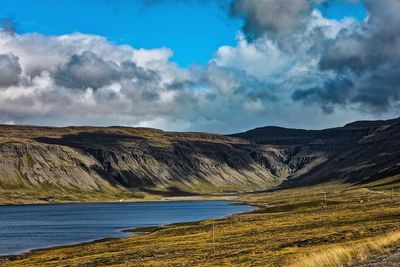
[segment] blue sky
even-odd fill
[[[60,0],[56,3],[52,0],[38,0],[34,1],[18,0],[1,0],[0,17],[13,19],[17,25],[17,30],[22,33],[29,32],[36,32],[55,35],[77,32],[101,35],[118,44],[128,44],[134,47],[152,48],[167,47],[173,49],[175,54],[173,59],[185,66],[194,62],[206,63],[216,49],[222,45],[234,45],[236,32],[240,27],[240,21],[228,19],[226,11],[220,8],[215,3],[205,4],[194,3],[188,4],[168,2],[146,6],[141,0],[121,0],[117,1],[97,0]]]
[[[365,6],[362,1],[356,2],[351,2],[340,0],[332,0],[324,2],[317,7],[325,17],[332,19],[336,19],[340,20],[346,17],[352,17],[358,20],[363,20],[367,15],[367,11]]]
[[[400,44],[396,41],[400,35],[400,1],[384,0],[128,0],[0,0],[0,20],[11,22],[16,31],[10,31],[4,22],[0,30],[0,123],[54,125],[118,125],[148,127],[177,131],[198,131],[230,133],[267,125],[275,125],[294,128],[318,129],[339,126],[356,120],[392,118],[398,116],[400,108]]]
[[[223,45],[234,45],[236,36],[241,27],[242,23],[239,19],[230,19],[226,8],[220,7],[228,0],[212,1],[163,1],[156,4],[146,5],[144,0],[60,0],[56,1],[50,0],[37,0],[33,1],[19,0],[2,0],[0,6],[0,18],[9,18],[13,20],[19,33],[36,32],[44,34],[55,35],[77,32],[100,35],[117,44],[128,44],[137,48],[153,48],[166,47],[171,48],[174,52],[173,60],[185,67],[193,63],[205,64],[219,47]],[[362,3],[355,4],[339,0],[331,0],[317,7],[327,18],[341,19],[347,16],[363,19],[366,15],[366,10]]]

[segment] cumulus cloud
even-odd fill
[[[141,50],[126,46],[115,46],[99,36],[76,34],[57,36],[47,36],[36,34],[20,34],[10,35],[5,32],[0,32],[0,50],[8,53],[0,55],[0,113],[2,121],[25,121],[54,122],[78,124],[107,124],[113,122],[123,124],[136,124],[142,120],[162,114],[174,113],[179,107],[167,103],[175,100],[176,95],[184,95],[183,88],[180,91],[169,89],[169,84],[186,79],[186,71],[179,68],[167,59],[173,54],[167,49]],[[154,106],[147,106],[152,102]]]
[[[67,64],[61,66],[55,75],[55,77],[57,84],[71,88],[78,88],[85,89],[89,87],[97,89],[111,83],[118,78],[116,68],[112,62],[106,62],[95,54],[89,51],[85,51],[79,55],[75,54],[71,56]]]
[[[228,125],[231,119],[226,119],[232,114],[250,110],[248,105],[243,105],[247,101],[273,101],[273,93],[261,92],[268,89],[264,83],[242,71],[224,67],[211,63],[207,66],[201,66],[184,69],[180,68],[169,59],[172,55],[172,51],[164,48],[151,50],[137,49],[127,46],[119,46],[112,44],[102,37],[77,33],[59,36],[48,36],[37,34],[17,34],[11,35],[5,32],[0,32],[0,50],[6,52],[0,56],[0,122],[33,123],[57,125],[75,124],[94,125],[143,125],[178,130],[208,130],[215,131],[228,130],[222,124]],[[261,109],[252,109],[255,113]],[[258,90],[258,94],[253,93]]]
[[[138,49],[125,45],[115,45],[100,36],[75,33],[57,36],[0,32],[0,122],[31,123],[57,125],[122,125],[156,127],[171,130],[184,130],[228,133],[268,124],[295,127],[317,128],[333,126],[352,120],[374,118],[383,114],[388,117],[396,115],[400,107],[399,24],[397,13],[400,9],[396,0],[366,1],[370,16],[363,22],[348,18],[339,21],[327,19],[312,7],[312,1],[234,0],[232,6],[234,14],[243,18],[245,23],[244,33],[238,33],[236,46],[221,46],[207,64],[181,68],[171,60],[174,51],[167,48],[153,49]],[[285,12],[285,17],[278,16],[278,12]]]
[[[399,39],[400,33],[400,2],[395,0],[385,0],[379,1],[365,0],[369,15],[368,19],[358,27],[341,31],[336,38],[327,43],[321,52],[320,67],[321,71],[329,72],[336,72],[339,76],[351,81],[352,85],[351,92],[341,95],[341,99],[340,104],[359,104],[361,109],[368,110],[372,112],[386,112],[389,110],[398,109],[400,97],[400,43]],[[332,80],[327,83],[328,86],[324,86],[317,89],[310,89],[319,95],[318,100],[315,97],[315,102],[325,105],[329,102],[332,106],[338,103],[337,98],[325,93],[333,91],[339,92],[344,90],[340,81],[336,80]],[[304,99],[297,97],[301,91],[299,91],[294,95],[294,99]],[[337,88],[330,88],[330,84],[338,84]]]
[[[305,25],[305,22],[312,9],[312,0],[282,0],[278,1],[274,0],[233,0],[231,7],[231,11],[232,15],[242,17],[244,21],[243,31],[251,38],[258,37],[268,32],[280,35],[284,35],[292,32]]]
[[[227,46],[221,46],[216,52],[212,61],[218,65],[226,67],[233,68],[243,71],[252,76],[259,78],[263,78],[273,76],[281,72],[286,70],[291,63],[292,59],[286,52],[281,49],[275,41],[268,38],[260,38],[250,43],[241,33],[238,37],[238,42],[235,47]]]
[[[338,78],[334,80],[329,80],[324,83],[322,87],[317,87],[309,89],[301,89],[294,91],[292,96],[293,100],[298,101],[303,101],[304,104],[315,102],[319,103],[325,113],[330,113],[334,112],[334,105],[340,105],[345,106],[346,100],[350,95],[354,85],[350,80]]]
[[[18,84],[20,80],[21,68],[19,64],[19,58],[12,54],[0,54],[0,87],[9,87]]]

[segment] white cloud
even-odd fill
[[[276,75],[286,70],[290,66],[291,58],[282,51],[279,48],[273,40],[265,38],[258,39],[250,44],[243,35],[239,33],[238,38],[238,43],[236,47],[226,46],[219,47],[212,60],[216,65],[241,70],[252,76],[262,79],[266,77]]]
[[[321,87],[329,80],[337,78],[337,73],[331,70],[321,71],[319,64],[326,47],[345,32],[357,33],[364,24],[350,19],[336,21],[323,18],[319,12],[313,11],[308,17],[302,18],[304,23],[301,30],[291,29],[292,33],[279,36],[263,35],[251,41],[239,33],[236,46],[221,46],[206,66],[194,66],[184,69],[171,61],[172,52],[169,48],[151,49],[138,49],[125,45],[116,45],[99,36],[75,33],[59,36],[47,36],[39,34],[12,34],[0,31],[0,52],[5,57],[0,57],[0,66],[7,66],[0,75],[0,122],[30,123],[60,125],[119,125],[153,127],[171,130],[205,131],[228,133],[269,124],[297,127],[316,128],[336,125],[366,116],[354,105],[344,105],[337,95],[327,91],[307,91],[307,89]],[[312,100],[328,97],[336,98],[336,103],[322,103],[294,101],[292,95],[295,91],[306,94],[314,93]],[[334,110],[335,105],[342,105],[339,111],[328,114],[321,112],[320,103],[326,111]],[[395,113],[391,111],[385,114],[390,117]]]
[[[254,100],[246,100],[243,105],[244,109],[249,112],[258,112],[264,110],[264,105],[260,99],[256,99]]]

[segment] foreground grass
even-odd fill
[[[235,215],[225,219],[215,221],[215,246],[212,242],[212,221],[204,221],[197,224],[185,224],[160,228],[150,234],[100,242],[33,252],[26,255],[0,261],[0,266],[174,266],[346,266],[361,262],[375,254],[398,244],[400,237],[400,228],[398,221],[400,214],[400,196],[397,191],[376,184],[371,187],[354,187],[337,184],[265,193],[242,195],[241,199],[259,207],[256,212]]]
[[[322,249],[319,249],[309,254],[298,257],[295,262],[289,265],[291,267],[301,267],[305,266],[310,267],[321,267],[350,266],[364,262],[375,255],[392,247],[400,243],[400,231],[395,231],[384,235],[359,241],[349,244],[329,245]]]

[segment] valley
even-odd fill
[[[333,181],[341,181],[347,184],[363,184],[400,174],[400,119],[384,121],[357,122],[338,128],[312,131],[274,127],[266,127],[228,136],[203,133],[189,133],[165,132],[157,129],[117,127],[69,127],[63,128],[0,125],[0,203],[6,204],[21,203],[98,201],[143,200],[182,196],[223,195],[318,184]]]

